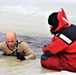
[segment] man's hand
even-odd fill
[[[42,48],[42,52],[43,51],[45,55],[49,57],[53,55],[49,48],[49,43],[48,45],[44,45]]]
[[[42,48],[43,52],[45,52],[46,47],[50,46],[49,45],[48,43],[46,46],[45,44]]]
[[[25,60],[24,53],[17,52],[16,54],[17,58],[17,59],[24,60]]]

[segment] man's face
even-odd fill
[[[50,29],[54,28],[52,27],[54,26],[50,25]]]
[[[6,42],[8,46],[10,49],[14,49],[16,44],[16,39],[8,39]]]
[[[8,47],[13,50],[15,47],[17,41],[16,36],[14,32],[8,32],[6,35],[6,42]]]
[[[7,44],[10,49],[14,49],[17,41],[16,38],[7,38],[6,41]]]

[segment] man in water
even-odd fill
[[[19,42],[16,36],[16,33],[13,31],[8,31],[6,34],[6,41],[5,42],[1,42],[0,45],[0,50],[2,50],[5,54],[6,55],[10,56],[11,55],[16,55],[18,57],[16,58],[22,60],[35,59],[36,58],[35,54],[31,48],[24,42],[22,41],[23,42]]]

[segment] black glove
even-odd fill
[[[17,52],[16,54],[17,58],[17,59],[24,60],[25,60],[24,54],[22,53]]]
[[[51,56],[53,55],[51,51],[50,53],[50,50],[48,50],[44,52],[46,56],[50,57]]]
[[[41,60],[48,60],[49,57],[44,54],[41,55]]]

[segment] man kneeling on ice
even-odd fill
[[[60,70],[58,71],[65,70],[75,72],[76,72],[76,26],[74,24],[70,24],[63,9],[60,10],[62,11],[55,12],[50,15],[48,19],[48,23],[50,26],[51,30],[50,30],[53,35],[54,33],[54,37],[53,37],[51,42],[50,43],[50,44],[43,46],[42,49],[44,53],[45,54],[42,54],[41,58],[41,62],[40,60],[42,67],[43,67],[53,70]]]
[[[0,51],[1,49],[4,53],[4,54],[9,56],[12,55],[16,55],[18,57],[16,58],[22,60],[35,59],[36,58],[35,54],[31,48],[30,50],[30,48],[25,42],[21,41],[20,42],[17,40],[16,33],[12,31],[8,31],[6,34],[6,41],[5,42],[1,42],[0,45]]]

